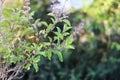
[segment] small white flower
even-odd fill
[[[66,14],[68,14],[71,8],[70,1],[68,0],[57,0],[61,3],[56,3],[52,1],[53,5],[51,5],[51,9],[52,13],[54,13],[56,17],[57,18],[61,17],[62,15],[64,19],[65,18],[67,17]],[[55,1],[56,0],[54,0],[54,1]]]
[[[68,13],[70,11],[71,7],[71,5],[70,0],[59,0],[60,2],[60,4],[56,7],[59,9],[63,8],[61,9],[63,9],[63,13]]]

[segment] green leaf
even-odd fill
[[[52,22],[55,23],[55,19],[53,18],[51,18]]]
[[[31,64],[29,63],[25,65],[24,68],[28,70],[30,70]]]
[[[31,47],[31,48],[36,50],[39,51],[40,51],[43,46],[43,44],[40,45],[40,46],[35,43],[31,43],[34,45],[32,46]]]
[[[35,20],[35,23],[33,24],[36,24],[40,22],[40,19]]]
[[[36,63],[33,64],[33,65],[35,69],[36,72],[38,72],[39,68],[38,64]]]
[[[51,60],[52,52],[51,48],[50,50],[49,48],[48,51],[46,51],[47,56],[49,60]]]
[[[58,57],[61,62],[63,62],[63,56],[61,52],[57,50],[53,51],[54,54],[57,54]]]
[[[43,21],[42,20],[41,24],[46,26],[47,27],[48,26],[47,22]]]
[[[34,58],[33,61],[33,62],[38,63],[40,60],[40,56],[38,56]]]
[[[67,36],[71,33],[65,32],[67,33],[63,33],[64,36]]]
[[[14,11],[13,8],[5,7],[3,9],[3,15],[7,17],[11,17],[12,12]]]
[[[52,42],[52,38],[50,37],[48,37],[49,41]]]
[[[66,20],[62,20],[69,26],[71,26],[70,21],[65,19]]]
[[[33,16],[35,13],[33,10],[30,14],[30,16]]]
[[[39,51],[39,54],[45,57],[47,57],[47,54],[46,56],[45,51]]]
[[[30,26],[29,28],[25,28],[22,32],[21,36],[23,36],[27,34],[30,34],[34,32],[32,28]]]
[[[66,45],[68,45],[72,44],[73,40],[74,39],[68,38],[66,40]]]
[[[67,45],[67,48],[70,49],[74,49],[76,48],[72,45]]]
[[[23,60],[21,61],[25,60],[25,56],[21,55],[18,57],[17,56],[18,61],[20,61]]]
[[[2,53],[5,49],[6,48],[0,48],[0,53]]]
[[[49,25],[46,30],[46,34],[47,33],[51,30],[53,29],[53,24],[49,24]]]
[[[55,32],[55,33],[57,36],[57,38],[55,37],[57,39],[59,39],[59,38],[63,40],[63,36],[64,38],[63,34],[59,33],[60,32]]]
[[[55,54],[57,54],[60,61],[63,62],[63,56],[61,52],[59,51]]]
[[[49,42],[44,42],[43,45],[44,47],[49,46],[50,46],[51,43]]]
[[[8,49],[4,55],[4,58],[6,58],[11,56],[11,51],[9,50]]]
[[[70,27],[65,24],[63,28],[64,33],[65,32],[71,29],[73,27]]]
[[[18,14],[14,15],[11,17],[15,20],[19,20],[20,19],[20,15]]]
[[[16,63],[18,60],[19,59],[15,56],[11,54],[9,57],[10,57],[10,61],[9,59],[10,63]]]
[[[7,27],[8,27],[12,24],[7,20],[3,20],[5,21],[0,22],[0,26]]]
[[[58,27],[57,26],[57,30],[60,34],[61,33],[61,29]]]
[[[53,13],[49,13],[48,16],[50,16],[54,17],[55,15]]]

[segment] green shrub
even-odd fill
[[[70,23],[69,20],[60,17],[63,17],[61,16],[58,18],[55,17],[55,14],[51,13],[50,13],[46,16],[50,16],[51,23],[48,23],[44,21],[40,21],[40,19],[34,20],[32,16],[34,15],[34,12],[30,12],[30,8],[26,1],[25,7],[24,5],[24,10],[5,7],[1,10],[2,14],[0,16],[1,17],[0,24],[0,76],[1,74],[0,79],[4,79],[11,80],[17,78],[17,77],[23,69],[29,70],[32,66],[35,68],[36,72],[39,70],[38,62],[39,62],[41,58],[39,57],[43,56],[51,60],[52,55],[57,55],[60,61],[63,62],[63,60],[62,51],[66,49],[72,49],[75,48],[71,45],[73,41],[72,36],[68,36],[71,34],[68,32],[66,32],[72,28]],[[56,22],[57,24],[59,22],[63,22],[64,24],[63,29],[60,29],[59,26],[55,26]],[[54,33],[54,36],[48,36],[49,32],[50,32]],[[58,31],[54,31],[54,28],[58,29],[56,30]],[[56,43],[54,42],[57,41]]]

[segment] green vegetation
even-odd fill
[[[30,70],[30,69],[32,65],[37,73],[39,69],[38,62],[39,62],[41,58],[39,57],[43,56],[49,59],[50,60],[53,55],[57,55],[60,61],[63,62],[62,50],[63,51],[67,49],[73,49],[75,48],[71,45],[73,41],[73,39],[69,39],[73,37],[68,35],[70,35],[70,33],[66,31],[70,30],[72,28],[70,23],[69,20],[65,19],[66,18],[61,18],[62,16],[56,18],[55,15],[56,14],[50,13],[46,16],[50,16],[51,23],[47,23],[46,21],[40,21],[40,19],[38,19],[34,20],[32,16],[34,15],[34,12],[30,12],[30,8],[28,4],[30,2],[26,1],[25,3],[24,10],[12,8],[9,8],[4,6],[1,11],[2,12],[1,16],[0,25],[0,79],[5,80],[10,80],[17,79],[18,75],[23,71],[21,70]],[[58,23],[60,22],[64,23],[63,29],[60,29],[59,26],[56,26],[57,22]],[[50,31],[52,33],[54,33],[54,36],[49,36]],[[54,31],[55,27],[58,30]]]
[[[94,0],[92,4],[84,7],[80,9],[72,9],[69,15],[68,19],[62,17],[64,16],[56,17],[56,14],[50,13],[49,8],[51,4],[49,0],[31,0],[31,11],[35,11],[26,15],[25,10],[14,9],[8,8],[4,8],[2,16],[3,20],[0,23],[0,31],[1,29],[0,36],[0,51],[0,55],[2,62],[2,66],[0,66],[0,71],[4,71],[6,63],[10,69],[15,69],[16,66],[22,64],[22,66],[17,66],[20,67],[20,72],[18,76],[20,79],[17,78],[17,80],[119,80],[120,72],[120,35],[120,22],[119,24],[120,18],[120,0]]]

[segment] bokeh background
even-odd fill
[[[75,37],[73,44],[76,48],[73,50],[66,50],[63,54],[64,58],[64,62],[61,63],[57,58],[56,56],[53,56],[51,61],[48,60],[43,57],[42,57],[40,62],[39,64],[40,70],[36,73],[34,69],[32,67],[30,71],[25,71],[25,73],[22,79],[19,80],[120,80],[120,1],[118,0],[93,0],[89,2],[91,0],[84,0],[83,3],[79,0],[72,0],[71,3],[72,6],[69,14],[69,19],[71,23],[73,28],[75,28],[79,27],[79,23],[84,23],[84,26]],[[48,17],[46,15],[50,12],[49,9],[51,2],[48,0],[31,0],[31,7],[32,11],[35,11],[34,19],[38,19],[39,18],[42,20],[48,21]]]

